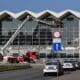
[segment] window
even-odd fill
[[[12,17],[7,17],[6,16],[5,21],[12,21]]]
[[[67,58],[73,58],[73,54],[67,54]]]
[[[69,17],[68,16],[67,21],[73,21],[75,19],[73,17]]]
[[[66,53],[61,53],[60,56],[62,58],[66,58]]]
[[[43,20],[47,21],[53,21],[53,18],[49,17]]]
[[[79,58],[79,54],[78,53],[74,53],[74,58]]]
[[[66,43],[69,45],[71,45],[73,43],[69,41],[69,42]]]
[[[52,27],[57,28],[63,28],[64,26],[63,22],[58,22],[60,23],[55,23],[55,26],[54,23]]]
[[[52,58],[53,54],[49,54],[48,53],[47,58]]]
[[[46,54],[44,53],[40,53],[40,58],[45,58],[46,56]]]
[[[57,53],[53,53],[53,58],[57,58]]]

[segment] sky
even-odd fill
[[[38,12],[48,9],[53,11],[58,12],[68,9],[77,10],[75,11],[80,11],[80,0],[0,0],[0,11],[7,10],[15,12],[19,12],[25,10],[29,10],[34,12]]]

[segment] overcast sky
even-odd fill
[[[78,11],[80,11],[80,0],[0,0],[0,11],[5,10],[14,11],[12,12],[17,12],[22,11],[28,9],[26,10],[30,10],[34,12],[39,12],[47,9],[58,12],[61,11],[65,10],[66,9],[70,9]]]

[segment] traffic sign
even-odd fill
[[[61,47],[62,46],[61,43],[53,43],[52,45],[52,49],[53,53],[55,51],[61,51],[62,50]]]
[[[53,32],[53,37],[56,38],[60,38],[61,36],[61,32],[58,30],[57,30]]]
[[[61,38],[54,38],[53,41],[53,43],[61,43]]]

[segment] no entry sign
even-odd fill
[[[60,38],[61,36],[61,32],[58,30],[57,30],[53,32],[53,37],[56,38]]]

